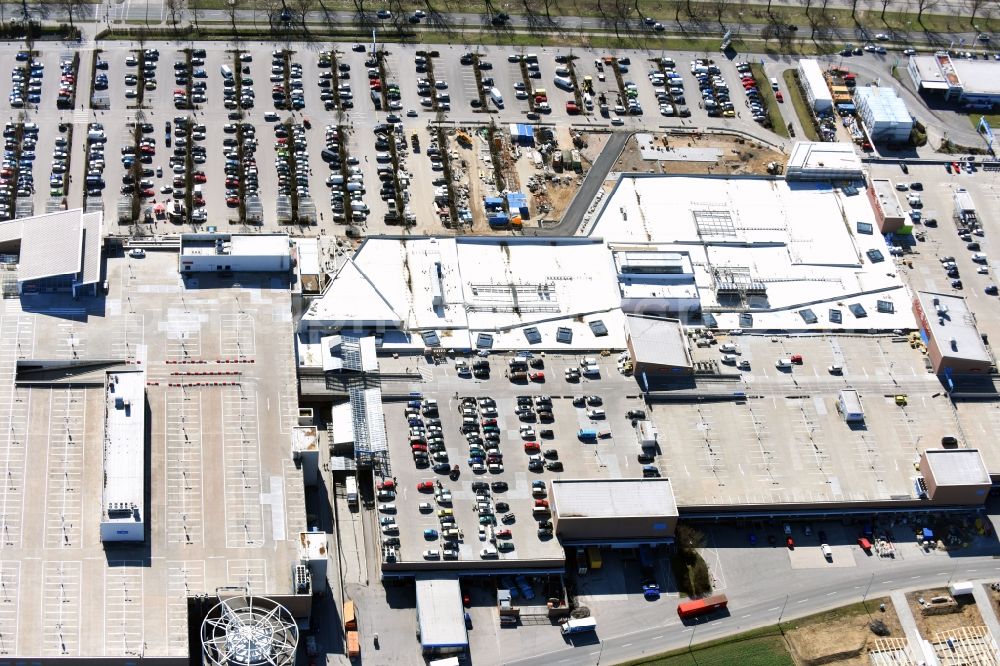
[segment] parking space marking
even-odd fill
[[[168,655],[173,656],[187,656],[189,652],[187,598],[204,592],[205,564],[204,560],[185,560],[167,562],[168,577],[166,603],[167,641]]]
[[[170,507],[167,516],[166,538],[168,543],[204,543],[204,509],[203,492],[204,480],[202,426],[202,395],[199,391],[182,388],[168,389],[165,399],[165,438],[166,460],[165,506]]]
[[[266,587],[267,560],[263,559],[233,559],[227,561],[227,585],[245,587],[250,594],[262,593]]]
[[[18,628],[20,596],[19,592],[21,563],[17,561],[0,561],[0,655],[18,655]]]
[[[201,314],[194,312],[172,311],[170,320],[160,325],[165,328],[167,343],[167,358],[171,360],[183,360],[201,357]]]
[[[5,304],[5,309],[10,310],[0,320],[0,376],[7,376],[8,380],[0,384],[0,426],[4,431],[0,438],[0,474],[4,475],[0,481],[0,549],[21,547],[24,504],[24,487],[26,459],[26,445],[30,407],[31,389],[18,388],[13,385],[17,359],[32,355],[34,350],[34,317],[23,315],[16,306]]]
[[[127,313],[118,315],[118,320],[122,322],[120,327],[116,327],[112,335],[111,352],[113,357],[134,360],[137,348],[144,344],[144,314]]]
[[[75,359],[85,355],[86,347],[86,329],[83,327],[79,327],[74,323],[64,323],[58,323],[59,333],[57,347],[57,355],[61,358],[70,358]]]
[[[42,654],[47,655],[80,655],[80,634],[81,626],[80,617],[82,561],[48,561],[43,564],[42,587],[42,627],[43,637]]]
[[[284,496],[285,502],[287,538],[298,539],[298,534],[307,530],[307,524],[305,512],[306,501],[305,496],[303,474],[295,465],[294,461],[286,458],[282,460],[284,480]],[[273,503],[272,511],[276,510]]]
[[[109,562],[109,566],[105,568],[104,593],[104,607],[105,629],[103,654],[126,655],[142,655],[144,638],[143,594],[143,570],[142,563],[137,561],[124,561],[122,562]]]
[[[797,398],[787,401],[798,408],[799,418],[792,423],[792,430],[795,436],[795,440],[803,446],[795,449],[805,448],[813,458],[813,465],[803,465],[800,471],[825,477],[830,473],[828,467],[831,461],[831,456],[825,449],[825,433],[819,419],[820,415],[816,404],[813,400]]]
[[[299,404],[297,395],[293,392],[279,392],[280,424],[282,434],[290,433],[292,427],[298,423],[298,414]],[[288,382],[285,386],[294,386],[296,383],[295,377],[289,376],[281,379]]]
[[[253,317],[250,313],[242,312],[241,313],[220,315],[220,348],[223,356],[229,358],[234,357],[247,358],[255,356],[255,329]]]
[[[79,389],[68,389],[59,391],[49,391],[49,412],[44,521],[44,548],[80,548],[82,544],[82,495],[85,460],[84,443],[86,428],[86,391]]]
[[[259,446],[257,389],[242,386],[223,389],[222,396],[224,498],[226,522],[226,547],[260,547],[264,545],[263,512],[261,501],[262,484]]]

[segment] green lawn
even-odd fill
[[[996,133],[1000,132],[1000,114],[992,114],[970,113],[967,117],[974,128],[978,129],[980,118],[984,116],[996,135]]]
[[[726,639],[693,646],[693,654],[686,649],[675,650],[655,657],[628,662],[628,666],[793,666],[793,661],[782,637],[775,626],[771,626],[731,637]]]
[[[785,138],[789,138],[788,128],[781,115],[779,104],[775,98],[769,80],[763,66],[759,63],[751,64],[751,71],[757,83],[757,87],[766,109],[772,126],[772,131]]]
[[[788,100],[792,103],[805,135],[805,138],[811,141],[818,141],[819,139],[808,103],[802,96],[797,80],[794,69],[786,69],[782,75],[787,92]]]

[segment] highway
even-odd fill
[[[730,582],[731,586],[725,591],[730,600],[729,615],[682,626],[673,609],[673,604],[665,605],[664,623],[613,636],[603,636],[598,628],[599,641],[578,647],[567,644],[567,648],[505,663],[511,666],[550,666],[554,664],[613,664],[727,636],[783,621],[787,621],[870,598],[885,596],[894,589],[908,590],[946,585],[949,580],[995,580],[1000,578],[1000,563],[990,551],[974,555],[949,557],[938,554],[892,561],[890,565],[871,572],[871,567],[862,566],[819,572],[815,569],[761,571],[751,579]]]

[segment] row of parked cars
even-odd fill
[[[69,125],[60,122],[59,127],[60,134],[56,138],[52,156],[49,186],[49,194],[53,197],[63,197],[67,195],[66,188],[67,180],[66,173],[68,169],[70,148],[67,136]]]
[[[11,76],[12,86],[9,95],[9,103],[12,108],[22,108],[27,104],[40,105],[42,81],[44,70],[44,64],[39,60],[32,60],[29,64],[15,66]],[[26,61],[30,59],[27,51],[22,51],[17,54],[17,61]]]
[[[735,108],[732,102],[728,85],[722,75],[721,70],[711,59],[700,58],[690,61],[691,74],[697,79],[704,109],[710,117],[732,117],[736,115]]]
[[[320,98],[324,105],[325,110],[330,111],[336,110],[339,98],[340,108],[347,110],[353,108],[353,94],[350,83],[350,73],[351,67],[348,62],[339,62],[335,72],[333,68],[334,59],[333,52],[328,51],[320,54],[318,61],[318,67],[322,70],[319,75]]]
[[[159,49],[145,49],[142,53],[143,72],[138,72],[139,59],[136,54],[130,54],[126,59],[126,67],[136,67],[136,72],[128,72],[125,76],[126,89],[125,94],[126,99],[136,99],[138,95],[138,86],[141,77],[145,91],[152,91],[157,89],[156,72],[159,59]]]
[[[207,73],[204,68],[205,60],[205,49],[192,49],[190,69],[186,60],[176,60],[174,64],[175,82],[176,88],[173,95],[174,104],[176,109],[188,109],[207,102]],[[190,96],[187,88],[190,84]]]
[[[69,109],[74,107],[75,103],[76,75],[76,59],[72,56],[63,56],[60,61],[60,76],[59,87],[57,95],[57,108],[62,109]]]
[[[658,63],[661,67],[651,69],[647,74],[658,102],[661,115],[668,116],[677,115],[683,117],[690,116],[690,112],[684,104],[686,103],[683,78],[676,70],[676,62],[670,57],[661,57]]]
[[[751,66],[747,63],[737,63],[737,69],[741,77],[741,81],[748,99],[748,106],[755,121],[759,123],[764,123],[767,118],[767,112],[765,108],[760,94],[759,85],[752,73]],[[782,101],[782,94],[778,89],[777,80],[773,78],[770,84],[775,93],[775,96],[778,101]]]
[[[7,122],[4,128],[4,156],[0,171],[0,219],[11,219],[15,216],[17,197],[29,197],[34,191],[32,168],[38,135],[37,125],[33,123],[24,123],[21,128],[19,143],[17,123]]]
[[[250,109],[254,107],[255,101],[254,80],[250,74],[250,68],[248,63],[252,62],[252,55],[247,52],[240,52],[236,66],[240,68],[240,75],[239,86],[237,86],[236,77],[234,68],[228,65],[221,65],[220,70],[223,77],[223,96],[224,107],[232,112],[241,109]],[[230,113],[231,120],[234,113]],[[284,75],[280,75],[281,81]]]
[[[310,197],[309,182],[309,169],[306,132],[304,125],[300,123],[293,124],[274,124],[275,146],[275,166],[278,176],[278,194],[290,197],[294,190],[299,199]],[[292,166],[294,162],[294,171]]]
[[[283,50],[273,50],[272,55],[271,78],[272,85],[272,99],[276,109],[302,110],[305,106],[303,75],[302,64],[295,62],[289,62],[290,52]],[[286,64],[288,69],[287,86],[285,80],[285,70]]]
[[[105,182],[103,178],[103,173],[106,166],[105,151],[107,139],[102,123],[90,122],[87,129],[87,172],[85,176],[85,189],[88,197],[100,197],[105,186]],[[66,166],[53,164],[53,173],[65,173]]]
[[[224,141],[226,204],[230,207],[238,207],[241,200],[241,185],[243,190],[243,197],[258,196],[259,176],[255,156],[257,145],[254,125],[246,122],[224,124],[223,131],[227,135]]]

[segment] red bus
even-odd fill
[[[717,610],[727,608],[728,600],[725,594],[718,594],[706,598],[694,600],[679,604],[677,607],[678,616],[682,619],[687,619],[711,613]]]

